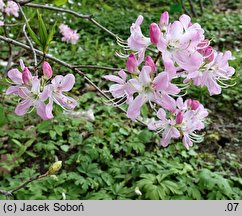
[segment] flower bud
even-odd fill
[[[133,53],[131,53],[128,58],[126,65],[127,70],[131,73],[135,73],[136,70],[138,66],[138,61],[136,57]]]
[[[49,79],[52,77],[53,73],[52,69],[49,63],[45,61],[44,62],[42,68],[44,76]]]
[[[188,99],[187,102],[187,104],[190,108],[192,105],[192,99]]]
[[[210,46],[208,46],[204,51],[204,56],[208,62],[210,62],[214,60],[214,52],[212,47]]]
[[[25,67],[22,73],[22,79],[25,85],[30,85],[32,81],[32,75],[28,68],[26,67]]]
[[[176,116],[176,124],[181,124],[183,120],[183,113],[180,111]]]
[[[140,196],[142,195],[142,193],[139,188],[140,187],[136,187],[135,189],[135,193]]]
[[[199,101],[195,100],[193,100],[191,105],[191,109],[194,110],[196,110],[199,106],[200,105]]]
[[[163,13],[162,14],[160,18],[160,27],[167,26],[169,22],[169,15],[167,11],[166,11]]]
[[[155,72],[156,70],[156,66],[153,60],[150,56],[147,56],[145,60],[145,64],[146,66],[150,66],[152,68],[152,72]]]
[[[161,33],[160,30],[159,26],[155,23],[152,23],[150,26],[149,32],[150,36],[151,43],[156,44],[158,43],[160,36]]]
[[[58,161],[54,163],[50,166],[50,167],[47,173],[48,175],[52,175],[56,173],[61,169],[62,165],[62,161]]]

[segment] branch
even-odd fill
[[[8,61],[6,68],[5,73],[6,74],[8,70],[11,66],[12,60],[13,60],[13,56],[12,47],[10,43],[8,43],[9,50],[9,54]],[[6,26],[5,25],[4,23],[3,29],[4,27],[4,33],[5,37],[8,37],[9,33]],[[4,22],[5,23],[6,19],[6,15],[5,13],[1,13],[3,14]]]
[[[23,26],[23,31],[24,35],[28,42],[28,43],[30,46],[33,53],[34,59],[34,65],[36,68],[37,64],[37,59],[35,51],[32,43],[27,34],[25,28],[26,30],[26,26],[28,23],[28,21],[22,9],[22,8],[19,3],[17,3],[21,13],[23,15],[25,22],[25,24]],[[36,72],[37,73],[37,69]],[[39,74],[35,74],[37,75]]]
[[[91,85],[103,96],[110,101],[112,100],[108,95],[103,92],[100,88],[87,77],[85,73],[84,73],[74,66],[63,61],[59,59],[48,54],[45,57],[59,64],[68,68],[74,72],[78,73],[79,74]],[[0,40],[10,43],[28,50],[32,50],[30,49],[32,48],[18,41],[5,37],[0,35]],[[44,54],[42,51],[35,49],[34,50],[38,55],[43,56]],[[126,110],[119,106],[117,106],[117,108],[126,114]],[[147,125],[141,120],[136,120],[143,125]]]
[[[118,36],[109,30],[105,27],[103,26],[94,19],[92,15],[84,15],[76,12],[69,9],[66,9],[52,6],[37,4],[28,3],[30,4],[25,4],[24,6],[35,8],[37,8],[51,10],[67,13],[71,14],[79,18],[85,19],[91,22],[98,27],[112,36],[116,38],[118,37]]]
[[[119,68],[114,68],[102,66],[90,65],[73,65],[74,68],[82,68],[97,69],[111,71],[119,71],[123,69]],[[126,72],[127,72],[127,70],[123,70]]]
[[[192,13],[194,17],[197,17],[197,14],[192,1],[193,0],[189,0],[190,8]]]

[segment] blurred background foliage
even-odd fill
[[[206,31],[206,37],[212,40],[211,44],[220,51],[231,50],[235,59],[230,63],[236,69],[236,73],[231,82],[234,86],[224,90],[221,95],[210,97],[206,88],[192,87],[186,96],[198,99],[209,109],[210,113],[205,132],[205,141],[187,151],[180,141],[176,141],[167,148],[160,148],[158,136],[136,123],[131,122],[126,116],[117,109],[107,105],[99,93],[84,81],[81,76],[76,75],[77,81],[72,93],[79,103],[76,111],[94,111],[95,121],[81,117],[70,117],[56,110],[56,118],[50,121],[41,121],[34,112],[22,117],[14,115],[14,108],[17,102],[17,98],[3,94],[8,85],[5,80],[5,65],[8,59],[8,47],[6,43],[0,42],[0,95],[1,99],[0,108],[0,188],[7,190],[13,188],[34,175],[45,172],[56,158],[63,161],[63,168],[58,174],[30,184],[25,188],[20,190],[14,195],[13,199],[82,199],[242,199],[242,177],[242,134],[241,130],[242,116],[242,86],[240,45],[242,32],[242,18],[240,14],[239,0],[214,0],[192,1],[193,11],[189,1],[139,0],[87,0],[77,1],[71,0],[62,6],[83,14],[92,14],[96,20],[123,39],[127,39],[129,35],[129,27],[141,13],[144,17],[142,28],[144,34],[148,34],[148,25],[152,22],[159,22],[160,14],[165,10],[169,11],[171,20],[175,20],[183,13],[189,13],[193,18],[193,22],[199,22]],[[81,37],[76,46],[61,42],[61,37],[58,32],[54,35],[54,40],[49,50],[50,54],[72,64],[94,65],[124,68],[125,61],[115,56],[115,52],[121,50],[114,38],[88,21],[54,11],[40,10],[44,20],[50,28],[55,23],[64,23],[77,30]],[[13,38],[23,42],[23,36],[21,29],[22,18],[15,20],[7,19],[9,35]],[[109,84],[100,77],[109,72],[101,70],[83,69],[87,76],[103,89],[107,89]],[[17,65],[20,57],[28,64],[32,64],[33,60],[30,52],[14,47],[13,67]],[[33,29],[37,31],[36,8],[23,7]],[[69,70],[52,62],[55,74],[66,74]],[[142,113],[147,116],[147,110],[143,109]],[[45,1],[34,1],[34,3],[42,3]],[[1,36],[4,30],[0,28]],[[0,195],[1,200],[5,198]]]

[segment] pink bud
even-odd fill
[[[159,40],[161,32],[160,33],[160,29],[159,27],[156,23],[152,23],[150,26],[149,32],[150,36],[150,39],[153,44],[157,44]]]
[[[205,56],[207,61],[208,60],[210,62],[214,60],[214,55],[213,48],[210,46],[209,46],[205,49],[204,54],[204,58]]]
[[[192,22],[189,22],[188,27],[192,26],[193,25]]]
[[[194,110],[196,110],[199,106],[200,105],[199,101],[195,100],[193,100],[191,105],[191,109]]]
[[[163,13],[162,14],[160,18],[160,27],[164,26],[168,26],[169,20],[169,15],[167,11],[166,11]]]
[[[146,66],[150,66],[152,68],[152,72],[155,72],[156,70],[156,66],[153,60],[150,56],[147,56],[145,60],[145,64]]]
[[[187,101],[187,105],[191,107],[192,105],[192,99],[188,99]]]
[[[25,67],[22,73],[22,79],[25,85],[30,85],[32,80],[32,75],[28,68],[26,67]]]
[[[176,124],[181,124],[183,120],[183,113],[180,111],[176,116]]]
[[[126,65],[127,70],[131,73],[134,73],[136,70],[138,66],[138,62],[136,56],[132,53],[131,53],[128,58]]]
[[[49,79],[52,77],[53,73],[52,69],[49,63],[45,61],[44,62],[42,68],[44,76],[48,78]]]

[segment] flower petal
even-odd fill
[[[21,85],[23,84],[22,77],[22,73],[17,69],[12,69],[8,71],[8,77],[16,84]]]
[[[33,102],[31,100],[27,99],[22,101],[17,105],[17,107],[15,109],[15,113],[20,116],[25,115],[23,114],[27,114],[26,113],[31,106],[33,106]]]

